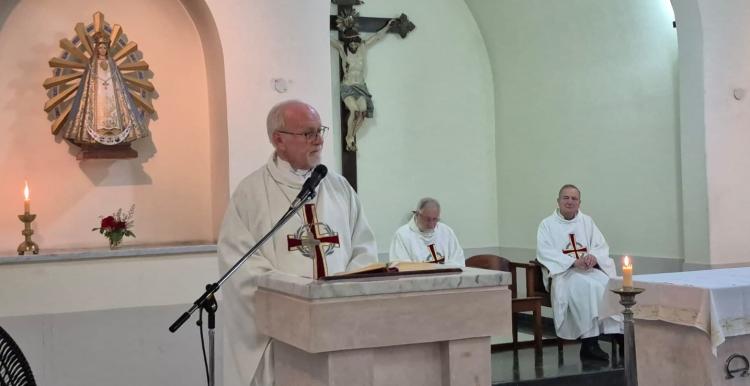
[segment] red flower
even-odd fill
[[[116,224],[115,218],[112,216],[108,216],[102,219],[100,227],[103,228],[114,228]]]
[[[128,211],[124,213],[122,209],[118,209],[116,212],[109,216],[101,218],[100,227],[91,229],[93,231],[97,231],[110,240],[110,247],[114,248],[122,242],[123,237],[135,237],[135,235],[130,228],[133,226],[134,206],[133,204]]]

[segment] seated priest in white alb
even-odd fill
[[[337,173],[329,172],[317,187],[317,194],[311,202],[314,206],[307,205],[274,234],[223,286],[222,291],[224,299],[221,303],[225,320],[224,341],[224,386],[273,385],[272,346],[270,338],[256,331],[254,301],[257,277],[274,270],[307,277],[313,277],[313,261],[308,248],[302,250],[291,242],[302,240],[302,234],[309,236],[306,223],[313,222],[317,228],[315,235],[326,238],[325,258],[326,272],[332,274],[357,268],[377,262],[377,250],[373,234],[355,192],[345,179]],[[225,214],[218,241],[219,266],[222,273],[228,270],[264,235],[269,231],[290,206],[314,167],[319,164],[327,127],[322,126],[318,112],[308,104],[298,101],[285,101],[273,107],[267,117],[268,137],[275,150],[267,162],[241,182],[232,196]]]
[[[432,198],[422,198],[418,203],[417,208],[409,222],[398,229],[393,238],[390,248],[389,261],[396,261],[433,262],[464,267],[465,263],[464,253],[453,230],[447,225],[440,221],[440,205],[438,201]]]
[[[580,191],[575,185],[564,185],[559,192],[557,201],[558,209],[550,216],[544,219],[539,226],[537,237],[537,259],[545,268],[544,283],[547,288],[547,277],[551,278],[551,298],[556,332],[559,337],[566,339],[582,338],[580,354],[582,359],[608,361],[610,357],[598,346],[598,335],[603,334],[613,334],[620,344],[620,352],[622,357],[623,327],[622,314],[599,320],[599,305],[604,296],[609,277],[616,276],[615,263],[609,256],[609,248],[605,239],[591,217],[579,211],[580,201]]]

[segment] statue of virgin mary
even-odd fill
[[[84,72],[80,85],[73,101],[69,122],[64,129],[62,134],[64,138],[79,146],[96,144],[109,145],[115,145],[128,143],[140,138],[148,136],[148,131],[144,125],[142,113],[137,109],[119,70],[116,64],[109,55],[110,43],[109,37],[102,31],[93,35],[94,45],[94,53]]]

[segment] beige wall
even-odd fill
[[[330,57],[319,53],[329,51],[328,30],[329,3],[317,1],[281,0],[246,1],[207,0],[208,7],[215,21],[223,50],[226,81],[229,181],[230,191],[234,190],[241,180],[268,160],[272,150],[267,138],[265,125],[266,115],[271,106],[285,99],[301,99],[317,107],[323,122],[331,122],[331,98]],[[288,91],[281,93],[274,90],[273,79],[284,79],[288,86]],[[331,146],[324,148],[323,163],[333,164],[333,150]]]
[[[97,225],[98,217],[136,204],[136,243],[147,243],[213,240],[215,225],[212,220],[211,164],[206,66],[199,36],[190,16],[178,1],[57,1],[36,0],[6,3],[4,11],[7,17],[0,28],[0,85],[3,91],[0,95],[0,174],[0,250],[14,250],[20,241],[21,224],[15,216],[22,211],[21,191],[24,179],[28,179],[31,189],[32,211],[38,215],[34,238],[43,249],[100,246],[105,245],[103,237],[89,230]],[[137,141],[134,146],[141,156],[135,160],[102,160],[76,161],[72,146],[56,140],[49,132],[50,124],[42,108],[47,97],[40,83],[53,74],[46,61],[62,52],[57,41],[74,36],[73,26],[78,22],[91,23],[91,15],[97,10],[102,11],[108,22],[121,24],[128,38],[137,42],[154,75],[152,80],[159,96],[153,102],[158,114],[150,124],[151,139]]]
[[[0,250],[14,250],[20,240],[20,224],[15,217],[22,209],[20,191],[24,178],[31,183],[33,211],[38,214],[35,238],[44,249],[103,246],[105,239],[89,230],[98,224],[98,216],[110,214],[114,209],[136,203],[136,239],[128,242],[140,244],[214,240],[230,191],[246,176],[266,161],[271,152],[265,132],[265,116],[270,106],[284,99],[304,99],[318,108],[325,122],[331,122],[330,86],[330,57],[314,53],[328,51],[328,4],[290,0],[250,2],[244,1],[175,1],[95,2],[82,0],[65,2],[41,1],[5,2],[0,10],[0,47],[16,54],[0,56],[0,83],[8,92],[0,96],[0,136],[8,139],[0,144],[2,184],[0,198]],[[152,80],[159,94],[154,103],[159,115],[151,123],[152,139],[135,143],[142,156],[134,161],[75,161],[66,143],[57,143],[48,132],[49,124],[41,107],[47,98],[40,83],[52,73],[45,63],[60,52],[56,41],[73,35],[73,26],[80,21],[88,22],[94,10],[101,10],[110,22],[122,24],[128,37],[138,42],[155,75]],[[283,93],[273,90],[273,79],[286,80],[289,90]],[[333,148],[324,149],[324,163],[333,164]],[[28,19],[49,21],[44,23],[27,23]],[[34,145],[34,152],[23,148]]]

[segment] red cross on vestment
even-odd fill
[[[563,248],[562,253],[566,254],[573,253],[575,254],[576,259],[585,256],[585,252],[587,252],[587,248],[582,246],[579,249],[579,245],[576,241],[575,238],[575,234],[570,233],[572,234],[569,234],[570,245],[570,249],[564,249]],[[583,252],[583,254],[579,255],[579,252]]]
[[[288,235],[288,251],[299,250],[305,256],[313,258],[313,278],[317,280],[327,275],[327,267],[325,256],[331,253],[334,248],[339,246],[339,238],[337,233],[333,232],[328,225],[318,222],[315,208],[315,204],[305,204],[304,209],[304,225],[299,229],[295,235]]]
[[[430,244],[429,243],[428,248],[432,257],[432,263],[440,264],[444,264],[445,260],[445,258],[441,256],[437,253],[435,248],[435,244]]]

